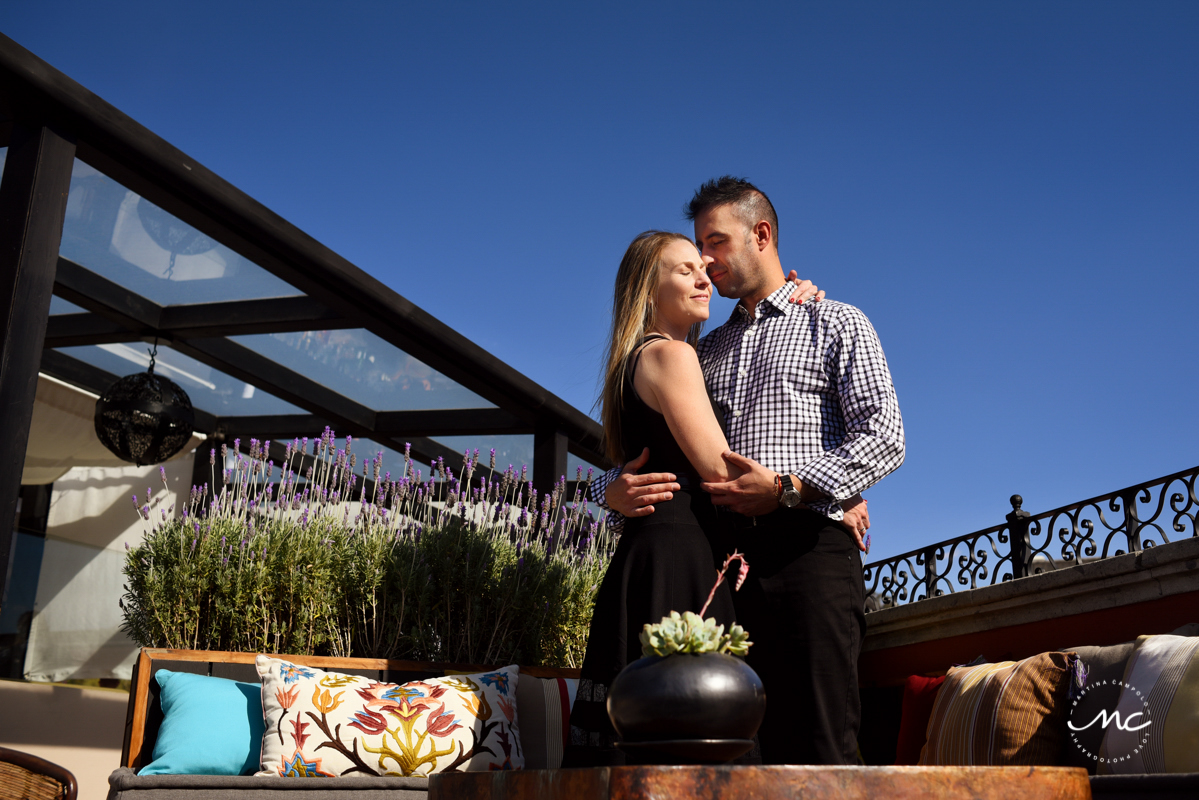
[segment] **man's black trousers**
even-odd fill
[[[718,552],[721,559],[735,547],[744,552],[751,567],[745,585],[734,596],[738,622],[746,629],[753,644],[746,660],[762,679],[767,696],[766,715],[758,734],[764,764],[858,764],[857,739],[861,713],[857,682],[858,660],[865,631],[863,568],[856,542],[844,527],[822,515],[806,509],[781,509],[752,521],[733,514],[723,514],[727,552]]]

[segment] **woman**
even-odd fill
[[[709,398],[695,348],[703,322],[708,319],[712,288],[704,260],[690,240],[681,234],[651,231],[639,235],[627,249],[618,271],[602,401],[607,454],[614,463],[624,463],[649,448],[650,457],[641,472],[673,472],[681,488],[669,501],[656,503],[653,515],[627,520],[618,545],[597,595],[579,689],[572,713],[571,743],[601,748],[582,751],[572,748],[573,764],[620,762],[613,748],[615,737],[603,705],[608,686],[625,665],[640,657],[639,635],[645,623],[656,622],[672,611],[700,611],[715,581],[717,560],[725,555],[712,552],[718,524],[715,508],[699,483],[732,480],[739,474],[721,457],[728,449],[720,410]],[[728,628],[735,618],[728,582],[719,587],[706,613]]]

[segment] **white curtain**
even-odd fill
[[[148,488],[159,501],[158,508],[187,502],[192,470],[191,461],[181,460],[165,464],[168,487],[164,487],[157,467],[73,468],[54,485],[24,672],[26,679],[40,681],[92,678],[129,678],[138,647],[120,630],[122,618],[118,602],[122,594],[125,545],[133,547],[141,543],[147,523],[134,508],[132,498],[135,492],[143,503]]]
[[[167,486],[163,486],[158,467],[132,467],[107,451],[95,436],[93,424],[94,396],[42,375],[39,382],[22,483],[54,483],[24,673],[27,680],[46,681],[92,678],[129,678],[138,648],[120,629],[122,618],[118,602],[122,594],[125,547],[140,544],[147,524],[134,509],[133,494],[145,502],[147,490],[162,501],[159,508],[186,503],[190,487],[193,452],[201,437],[196,436],[176,459],[166,464]]]

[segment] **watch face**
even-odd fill
[[[781,500],[782,504],[786,507],[791,508],[798,506],[801,502],[800,493],[791,488],[784,491]]]

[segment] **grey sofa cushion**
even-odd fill
[[[131,769],[122,767],[110,774],[108,800],[324,800],[328,799],[344,800],[428,800],[428,778],[380,777],[365,777],[359,776],[325,779],[295,779],[247,776],[173,775],[138,776]]]

